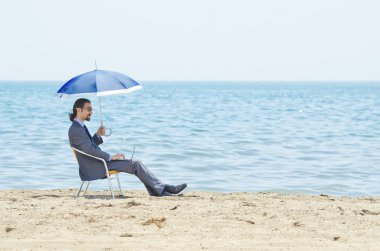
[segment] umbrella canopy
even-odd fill
[[[95,70],[77,76],[71,79],[67,82],[58,90],[57,95],[60,97],[71,95],[78,95],[95,94],[98,96],[102,96],[115,94],[128,93],[142,88],[141,85],[131,78],[123,74],[117,72],[101,70]]]
[[[60,97],[71,96],[81,96],[90,94],[98,96],[99,100],[99,106],[101,125],[103,126],[102,114],[101,109],[100,96],[103,96],[117,94],[129,93],[142,88],[141,85],[131,78],[123,74],[117,72],[101,70],[96,70],[85,73],[77,76],[71,79],[62,86],[58,91],[56,95]],[[110,133],[105,135],[107,136],[111,135],[112,131],[110,128]]]

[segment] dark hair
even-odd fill
[[[85,103],[91,103],[90,100],[84,98],[80,98],[76,100],[73,106],[73,113],[69,113],[70,122],[71,120],[72,122],[77,115],[77,111],[76,108],[83,108]]]

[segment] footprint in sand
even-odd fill
[[[148,220],[141,224],[144,225],[149,225],[154,224],[160,229],[162,228],[167,219],[164,217],[160,217],[162,218],[152,218]]]

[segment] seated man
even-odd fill
[[[73,113],[70,113],[70,119],[72,123],[68,133],[70,144],[71,146],[91,155],[104,159],[107,163],[109,171],[113,170],[121,172],[125,172],[136,175],[143,183],[151,196],[168,196],[179,193],[186,188],[187,184],[183,184],[175,186],[162,183],[147,167],[143,165],[141,161],[125,159],[125,155],[118,153],[120,154],[111,155],[101,150],[98,145],[104,142],[101,137],[105,135],[105,128],[101,126],[92,137],[84,123],[86,120],[89,121],[92,114],[92,109],[91,102],[87,99],[80,98],[73,104]],[[106,172],[102,165],[101,161],[82,154],[77,154],[79,166],[79,172],[80,178],[84,181],[94,180],[103,178],[106,176]]]

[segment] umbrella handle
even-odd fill
[[[112,129],[110,128],[105,128],[105,132],[106,131],[104,136],[108,137],[109,136],[112,134]],[[108,134],[107,131],[107,130],[109,130]]]

